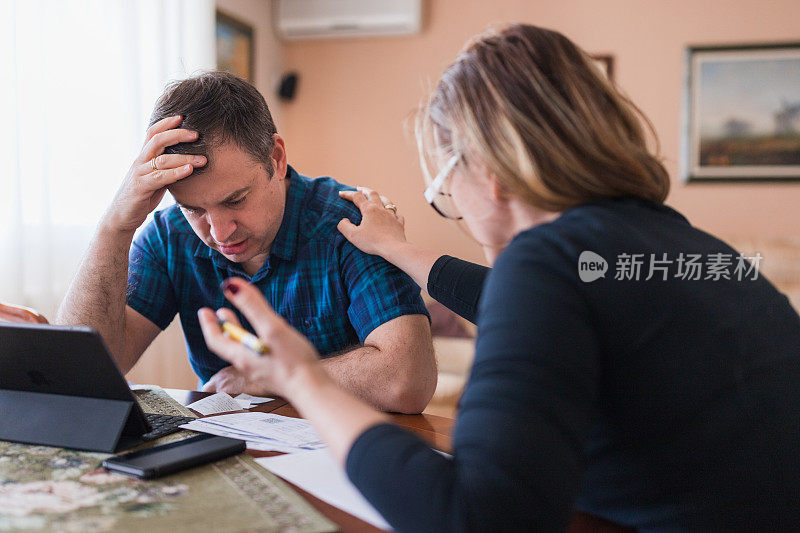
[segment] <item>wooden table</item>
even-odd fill
[[[451,438],[454,420],[447,418],[426,414],[412,415],[390,414],[391,418],[400,426],[405,428],[418,435],[437,449],[447,452],[451,452]],[[317,498],[294,485],[289,483],[293,488],[324,516],[336,524],[344,533],[355,532],[380,532],[381,530]],[[248,411],[268,412],[280,415],[299,418],[297,411],[286,401],[280,398],[254,407]],[[202,392],[174,389],[165,389],[167,393],[184,406],[211,394]],[[281,453],[249,450],[246,452],[254,457],[264,457],[278,455]]]
[[[451,436],[455,420],[427,414],[413,415],[390,414],[395,423],[418,435],[440,451],[452,452]],[[293,488],[324,516],[336,524],[344,532],[380,532],[381,530],[321,500],[292,484],[288,483]],[[576,510],[567,529],[567,533],[628,533],[634,530]],[[253,407],[250,411],[269,412],[285,416],[300,418],[298,412],[285,400],[278,398],[270,402]],[[166,388],[166,392],[183,405],[187,405],[211,394],[201,392]],[[255,457],[281,455],[277,452],[267,452],[248,450],[247,453]]]

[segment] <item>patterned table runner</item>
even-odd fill
[[[72,532],[99,531],[129,532],[133,533],[167,531],[171,533],[207,531],[248,532],[275,532],[279,531],[316,532],[336,531],[336,526],[323,517],[281,480],[243,454],[153,481],[143,481],[107,472],[98,465],[110,455],[0,441],[0,530]],[[134,393],[145,411],[187,416],[195,416],[158,387]],[[193,432],[183,431],[160,439],[156,443],[168,442],[191,436]]]

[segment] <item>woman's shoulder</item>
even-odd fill
[[[627,197],[584,204],[569,209],[553,221],[532,227],[517,234],[497,261],[503,262],[528,257],[551,260],[555,264],[562,263],[567,264],[573,269],[577,267],[577,259],[587,250],[600,255],[604,252],[615,252],[628,246],[640,246],[658,234],[669,232],[676,234],[694,230],[685,217],[673,209],[665,205],[634,198]]]
[[[681,247],[681,243],[705,241],[711,238],[690,225],[686,219],[676,211],[663,205],[631,198],[622,198],[577,206],[566,211],[556,220],[532,227],[517,234],[496,260],[487,284],[488,290],[505,292],[524,289],[541,290],[541,280],[558,287],[561,294],[593,294],[599,291],[595,280],[613,278],[619,257],[631,253],[651,254],[658,250],[673,251]]]

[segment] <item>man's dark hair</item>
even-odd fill
[[[254,160],[263,164],[271,177],[273,171],[271,156],[274,145],[273,136],[277,131],[265,100],[257,89],[244,80],[230,73],[219,71],[211,71],[169,84],[157,102],[150,120],[150,126],[166,117],[178,115],[184,116],[180,127],[197,131],[199,136],[197,141],[169,146],[164,153],[202,155],[208,158],[208,165],[194,169],[193,174],[199,174],[211,164],[210,152],[215,148],[227,143],[233,143],[250,155]]]

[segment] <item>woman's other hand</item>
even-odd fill
[[[338,225],[338,229],[346,239],[365,253],[379,255],[385,258],[393,247],[406,242],[404,227],[404,218],[396,213],[396,207],[389,200],[370,189],[360,186],[357,191],[340,191],[339,196],[352,202],[361,210],[362,218],[361,223],[357,226],[347,219],[342,219]]]
[[[270,353],[263,355],[258,355],[242,344],[226,336],[219,325],[218,318],[236,325],[240,325],[236,316],[230,309],[222,308],[215,313],[209,308],[199,309],[198,315],[203,334],[209,349],[223,359],[229,362],[246,377],[247,381],[253,383],[287,398],[291,397],[292,380],[301,368],[317,365],[319,361],[318,353],[314,346],[300,333],[294,329],[272,309],[258,290],[241,278],[231,278],[224,283],[224,293],[227,299],[239,309],[255,329],[256,335],[268,346]]]
[[[378,255],[407,273],[421,288],[427,288],[428,276],[434,264],[441,254],[420,247],[407,242],[405,234],[404,217],[397,214],[395,205],[387,198],[368,188],[359,187],[357,191],[340,191],[340,196],[354,203],[362,213],[361,225],[356,226],[346,219],[341,220],[338,225],[339,230],[347,240],[365,253]]]

